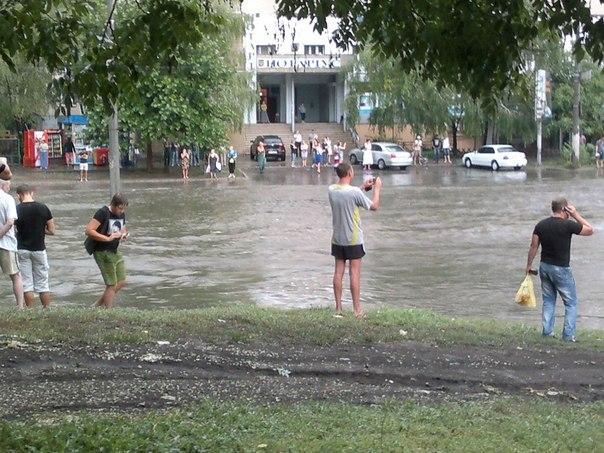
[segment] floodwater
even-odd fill
[[[429,308],[454,317],[474,317],[539,322],[539,310],[525,309],[514,304],[514,294],[522,279],[532,229],[539,220],[549,215],[549,200],[564,194],[596,228],[595,236],[573,238],[572,263],[579,294],[579,326],[604,328],[604,281],[602,272],[603,240],[604,177],[591,171],[541,170],[503,172],[440,166],[376,172],[385,181],[380,211],[362,213],[367,252],[362,269],[362,302],[367,310],[381,306]],[[307,170],[270,163],[263,178],[244,157],[240,163],[249,177],[211,182],[192,170],[193,179],[184,184],[174,171],[171,175],[124,174],[123,188],[131,203],[126,216],[132,236],[121,248],[126,258],[128,284],[118,299],[118,305],[141,308],[192,308],[251,302],[260,306],[293,307],[332,306],[332,258],[330,254],[331,219],[326,187],[337,179],[329,169],[319,176]],[[47,174],[20,171],[13,182],[34,182],[38,188],[37,200],[50,205],[58,228],[57,236],[47,238],[54,306],[90,306],[104,288],[95,263],[83,248],[83,227],[95,210],[108,201],[108,174],[99,172],[83,185],[68,173]],[[0,287],[4,303],[13,302],[7,277]],[[344,297],[346,310],[351,306],[346,275]],[[360,184],[362,176],[358,166],[356,178]],[[563,312],[559,301],[557,313]]]

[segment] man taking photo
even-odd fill
[[[528,274],[539,247],[541,245],[541,261],[539,271],[541,281],[543,302],[542,311],[543,337],[554,337],[555,307],[556,297],[559,292],[565,307],[565,316],[562,337],[565,341],[576,342],[575,334],[577,311],[577,298],[575,281],[570,266],[570,249],[572,235],[589,236],[593,234],[593,228],[565,198],[559,198],[552,201],[551,205],[552,215],[541,221],[535,226],[528,254],[526,272]]]
[[[365,255],[359,208],[376,211],[379,207],[380,193],[382,185],[380,177],[363,182],[360,188],[350,185],[354,175],[354,171],[350,163],[344,162],[335,169],[340,182],[329,187],[329,197],[332,213],[333,230],[331,252],[335,259],[335,268],[333,280],[333,285],[337,316],[342,313],[342,283],[346,262],[349,261],[350,287],[353,303],[353,312],[356,317],[362,317],[363,313],[360,302],[360,287],[361,259]],[[373,189],[372,201],[363,192]]]

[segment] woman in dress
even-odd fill
[[[363,160],[362,164],[363,164],[365,170],[370,170],[372,165],[373,165],[373,159],[371,141],[370,139],[366,139],[364,146],[363,156]]]
[[[323,159],[322,150],[318,140],[317,138],[313,139],[313,148],[315,152],[314,159],[314,165],[317,169],[317,173],[320,174],[321,172],[321,164]]]
[[[260,141],[257,146],[257,153],[256,158],[258,165],[260,175],[261,174],[263,174],[266,164],[266,152],[265,145],[263,141]]]
[[[307,166],[308,152],[308,145],[304,140],[301,145],[301,151],[302,167],[306,167]]]
[[[211,151],[208,157],[208,161],[210,169],[210,173],[211,179],[218,179],[217,174],[218,170],[217,165],[219,156],[218,155],[215,150],[216,149],[211,149]]]
[[[185,147],[183,147],[180,154],[181,164],[182,174],[182,178],[185,180],[189,179],[190,156],[190,154],[189,150]]]

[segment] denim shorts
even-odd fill
[[[29,292],[42,293],[49,292],[49,268],[46,250],[39,251],[19,250],[17,252],[23,283],[24,292]]]

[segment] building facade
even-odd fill
[[[328,20],[328,29],[321,34],[313,30],[313,24],[307,20],[302,20],[279,18],[276,13],[276,3],[271,0],[244,0],[240,10],[248,17],[243,46],[246,70],[251,73],[254,85],[258,90],[258,103],[247,112],[245,120],[246,125],[264,122],[292,124],[292,130],[296,122],[302,121],[300,109],[305,111],[305,122],[318,122],[333,123],[342,122],[344,115],[344,101],[346,93],[345,79],[342,73],[343,67],[352,56],[352,51],[342,51],[329,39],[337,26],[337,21],[333,19]]]

